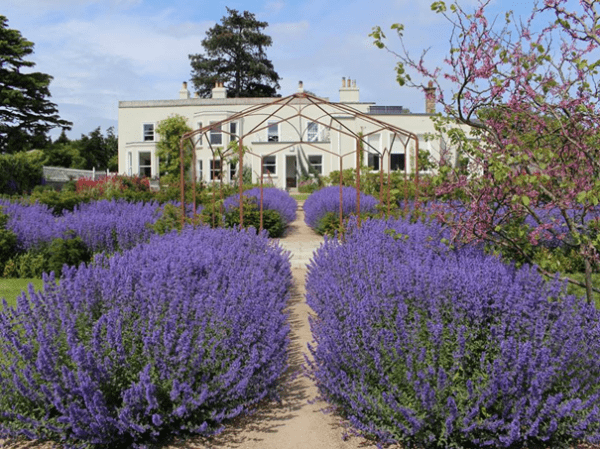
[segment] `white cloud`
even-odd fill
[[[268,1],[265,5],[265,9],[268,14],[277,14],[283,10],[285,6],[285,2],[282,0],[275,0],[271,1]]]

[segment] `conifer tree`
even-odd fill
[[[49,85],[52,79],[50,75],[38,72],[22,73],[21,69],[33,67],[35,63],[24,59],[33,53],[33,43],[25,39],[18,30],[8,29],[8,19],[0,14],[0,152],[13,153],[47,145],[48,141],[46,134],[49,130],[58,127],[65,129],[70,129],[72,123],[59,118],[57,105],[47,100],[50,96]]]
[[[277,91],[280,87],[278,82],[281,78],[275,71],[272,63],[266,56],[266,48],[272,45],[272,38],[262,33],[262,29],[266,28],[269,23],[256,20],[255,14],[245,11],[241,14],[236,10],[227,8],[228,16],[222,17],[221,24],[217,24],[206,32],[207,37],[201,42],[206,54],[189,55],[192,68],[192,82],[200,97],[209,97],[216,81],[223,82],[229,97],[267,97],[278,96]]]

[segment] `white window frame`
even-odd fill
[[[318,123],[314,122],[308,122],[307,125],[307,137],[306,137],[308,142],[315,142],[319,140],[319,127]]]
[[[203,179],[203,163],[202,159],[198,159],[197,162],[197,180],[202,181]]]
[[[229,138],[229,142],[237,141],[238,139],[238,122],[230,122],[229,125],[229,133],[230,131]]]
[[[152,176],[152,153],[149,151],[139,151],[138,154],[138,176],[142,177],[147,175],[143,174],[142,173],[142,168],[146,169],[147,167],[149,170],[149,174],[147,177],[151,178]],[[149,164],[142,165],[141,160],[142,154],[148,155]]]
[[[263,172],[265,175],[276,176],[277,174],[277,159],[276,155],[270,155],[266,156],[262,157],[263,168]],[[268,157],[269,161],[266,161]]]
[[[279,123],[275,121],[270,121],[268,122],[267,133],[267,141],[270,142],[279,142]],[[274,133],[272,132],[275,131]]]
[[[142,123],[142,141],[145,142],[152,142],[156,141],[156,128],[155,123],[151,123],[150,122],[146,123]],[[151,126],[151,130],[146,128]]]
[[[209,166],[209,176],[210,176],[209,180],[212,181],[216,181],[220,180],[220,173],[222,172],[221,167],[221,159],[210,159]],[[217,165],[218,163],[218,169],[217,167],[216,169]]]
[[[324,174],[323,173],[323,156],[321,155],[308,155],[308,160],[310,167],[320,175]],[[318,158],[321,160],[317,163],[313,163],[310,158]]]
[[[222,126],[221,124],[218,128],[210,130],[210,144],[213,145],[218,146],[222,146],[223,144],[223,139]],[[217,143],[212,140],[216,140],[217,136],[219,137],[219,142]],[[210,122],[211,126],[212,125],[219,122]]]
[[[381,134],[372,134],[367,137],[367,142],[368,144],[366,149],[368,153],[367,160],[367,164],[370,169],[375,171],[379,171],[381,167],[382,159],[381,154],[377,152],[380,150],[381,138]],[[377,167],[374,166],[377,165]]]

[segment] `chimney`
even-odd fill
[[[224,83],[220,81],[215,81],[215,86],[212,90],[212,98],[215,99],[223,99],[227,98],[227,91],[225,87],[224,89]]]
[[[303,81],[299,81],[298,86],[298,91],[299,93],[303,93],[304,92]]]
[[[425,94],[425,110],[427,114],[436,114],[436,93],[435,95],[436,89],[433,84],[433,81],[430,80],[428,83],[428,87],[424,88]]]
[[[181,90],[179,92],[179,98],[182,99],[189,99],[190,97],[190,93],[188,89],[187,82],[184,82],[183,81]]]
[[[356,84],[356,80],[346,79],[344,76],[342,79],[342,86],[339,91],[340,93],[340,103],[359,103],[359,90]]]

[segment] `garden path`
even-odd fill
[[[310,260],[314,251],[323,243],[323,237],[318,235],[304,223],[303,202],[299,201],[297,219],[288,228],[283,238],[279,240],[280,245],[291,253],[291,261],[294,283],[289,307],[291,328],[290,341],[289,369],[282,383],[281,403],[266,402],[253,415],[239,418],[230,425],[219,435],[211,439],[195,438],[177,442],[164,449],[186,448],[209,449],[223,448],[248,449],[337,449],[374,448],[375,446],[361,438],[353,436],[343,439],[345,429],[339,416],[322,413],[327,406],[325,402],[316,400],[318,393],[313,381],[302,375],[303,358],[308,354],[307,344],[313,341],[307,317],[312,313],[305,301],[305,285],[306,265]]]

